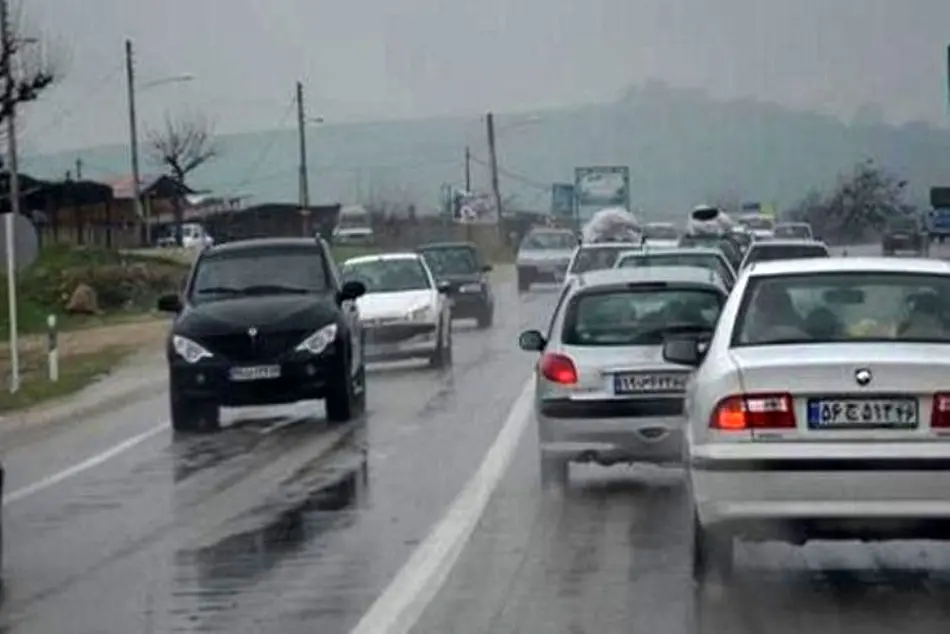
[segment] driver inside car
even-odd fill
[[[944,339],[947,335],[947,330],[941,318],[940,303],[936,294],[930,293],[923,293],[910,297],[910,312],[897,328],[897,335],[902,338],[915,339]]]

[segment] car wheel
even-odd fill
[[[186,398],[176,394],[172,391],[170,395],[170,411],[173,430],[180,433],[191,433],[205,431],[210,432],[217,431],[220,427],[220,412],[217,403]]]
[[[325,400],[326,417],[328,421],[334,423],[346,423],[353,417],[357,399],[354,393],[354,377],[350,374],[349,362],[344,362],[338,370],[339,375],[329,388]]]
[[[569,461],[562,458],[553,457],[542,454],[540,457],[540,474],[542,487],[547,488],[555,487],[562,488],[568,484],[569,478]]]
[[[703,526],[694,510],[693,519],[692,569],[693,579],[698,582],[703,582],[713,573],[718,573],[722,580],[728,580],[731,576],[733,570],[734,550],[734,537],[730,534],[708,529]]]
[[[366,405],[366,391],[367,387],[366,382],[366,373],[365,358],[361,352],[361,357],[359,361],[359,368],[353,381],[354,403],[354,407],[357,413],[361,413],[365,411]],[[363,341],[361,345],[361,351],[365,350],[365,333],[361,337]]]

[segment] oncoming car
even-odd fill
[[[662,360],[663,338],[672,333],[711,334],[728,291],[720,279],[700,269],[684,267],[655,267],[599,271],[583,274],[564,287],[546,335],[534,329],[520,334],[519,345],[523,350],[541,353],[536,372],[535,411],[540,442],[541,481],[545,484],[563,484],[568,480],[569,462],[594,462],[604,465],[627,462],[678,463],[681,458],[683,394],[691,369]]]
[[[719,248],[694,248],[654,249],[644,248],[643,250],[627,252],[620,256],[615,264],[615,268],[684,266],[701,268],[715,273],[725,284],[728,289],[735,285],[736,275],[725,254]]]
[[[641,245],[627,242],[606,242],[582,244],[575,250],[567,269],[565,284],[582,274],[598,270],[605,270],[613,268],[619,256],[624,253],[640,249]]]
[[[815,539],[950,539],[950,294],[950,263],[928,260],[901,261],[888,258],[830,258],[756,264],[741,278],[723,310],[711,343],[686,335],[668,338],[663,348],[666,361],[696,367],[695,381],[687,387],[687,453],[693,512],[693,574],[700,581],[713,570],[725,576],[732,570],[735,538],[803,543]]]
[[[425,357],[433,367],[443,367],[452,363],[452,333],[449,295],[453,287],[450,282],[437,283],[424,258],[418,253],[390,253],[351,258],[343,263],[342,272],[343,280],[358,282],[365,288],[365,293],[357,301],[365,337],[366,361],[389,361]]]
[[[475,318],[479,328],[487,328],[492,325],[494,314],[494,295],[488,273],[492,270],[492,266],[485,263],[475,244],[467,242],[446,242],[421,245],[417,250],[423,257],[438,281],[445,281],[451,284],[453,293],[451,311],[453,319]]]
[[[361,330],[356,302],[366,290],[360,282],[342,283],[328,246],[320,239],[273,238],[232,242],[207,248],[199,255],[181,295],[169,295],[159,299],[158,310],[175,313],[167,346],[171,424],[177,432],[218,429],[220,407],[281,404],[324,398],[329,421],[347,422],[365,403],[365,373]]]
[[[811,240],[776,240],[764,242],[754,242],[750,247],[740,265],[740,271],[757,262],[810,258],[827,258],[831,257],[828,247],[822,242]]]

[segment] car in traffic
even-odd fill
[[[752,236],[755,241],[763,241],[775,238],[774,231],[776,223],[772,217],[759,213],[747,213],[739,216],[737,220],[740,225],[744,227]]]
[[[533,284],[546,282],[559,283],[563,281],[570,261],[578,244],[578,239],[573,231],[566,229],[537,227],[530,230],[525,236],[519,246],[516,258],[517,281],[518,291],[528,291]]]
[[[698,369],[687,389],[687,452],[693,513],[693,573],[698,581],[713,573],[728,577],[733,565],[733,548],[737,539],[802,544],[815,539],[948,539],[950,522],[950,329],[950,264],[932,260],[898,260],[882,257],[821,259],[767,262],[755,265],[740,280],[723,310],[711,343],[688,334],[667,338],[663,355],[668,362]]]
[[[756,241],[751,246],[743,259],[739,269],[740,272],[757,262],[810,258],[829,258],[831,255],[827,245],[822,242],[814,240],[799,240],[773,240],[765,242]]]
[[[675,224],[667,222],[651,222],[645,224],[643,228],[643,239],[644,243],[654,247],[675,247],[679,245],[680,233]]]
[[[691,369],[662,360],[663,338],[674,333],[711,334],[729,291],[718,277],[695,267],[650,267],[586,272],[564,287],[546,333],[531,329],[520,334],[519,345],[523,350],[540,354],[535,380],[535,412],[540,444],[541,479],[545,485],[564,485],[568,480],[571,462],[592,462],[603,465],[638,462],[661,464],[680,462],[682,454],[683,396]]]
[[[416,250],[422,255],[438,282],[448,282],[452,288],[451,315],[453,319],[475,319],[479,328],[490,328],[493,322],[495,306],[494,294],[489,275],[493,267],[486,262],[475,244],[470,242],[442,242],[422,245]]]
[[[327,418],[333,422],[347,422],[364,406],[366,395],[364,353],[357,301],[367,289],[359,282],[343,283],[328,245],[322,239],[290,238],[240,240],[207,248],[198,255],[182,293],[159,298],[158,309],[175,314],[166,347],[168,365],[171,423],[178,433],[218,429],[220,407],[282,404],[324,398]]]
[[[717,249],[723,253],[733,270],[737,270],[740,263],[752,240],[751,235],[743,230],[738,230],[715,234],[690,234],[682,236],[677,246],[682,249],[705,248],[712,248]]]
[[[565,284],[582,274],[597,270],[613,269],[617,259],[622,253],[639,250],[642,244],[629,242],[602,242],[600,243],[583,243],[576,248],[567,269]]]
[[[725,255],[721,249],[712,247],[698,248],[652,249],[646,247],[638,251],[629,251],[622,254],[617,260],[615,268],[659,267],[678,266],[696,267],[712,272],[722,280],[726,287],[731,289],[736,280],[736,274]]]
[[[806,222],[782,222],[775,225],[773,234],[775,239],[796,239],[811,240],[814,238],[810,224]]]
[[[346,260],[341,267],[342,278],[347,282],[359,282],[366,292],[356,300],[365,337],[365,357],[368,362],[389,361],[423,358],[434,368],[448,367],[452,362],[452,345],[451,296],[455,290],[453,283],[446,281],[438,282],[422,254],[411,252],[399,252],[360,256]]]
[[[926,230],[917,217],[908,215],[893,217],[888,220],[882,238],[882,255],[893,255],[903,252],[909,252],[919,256],[925,256],[929,254],[929,237]]]

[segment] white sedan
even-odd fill
[[[694,515],[693,574],[700,581],[712,570],[726,577],[731,571],[735,538],[803,543],[813,539],[950,539],[950,319],[950,264],[936,260],[897,260],[885,258],[823,258],[756,263],[741,277],[725,306],[711,342],[681,335],[664,343],[665,360],[698,369],[686,392],[686,447]]]
[[[390,253],[352,258],[344,262],[341,271],[345,281],[358,280],[366,286],[366,293],[356,300],[365,336],[365,356],[367,361],[388,361],[422,357],[428,359],[433,368],[451,365],[452,355],[451,303],[449,296],[453,286],[449,283],[438,284],[423,257],[416,253]]]

